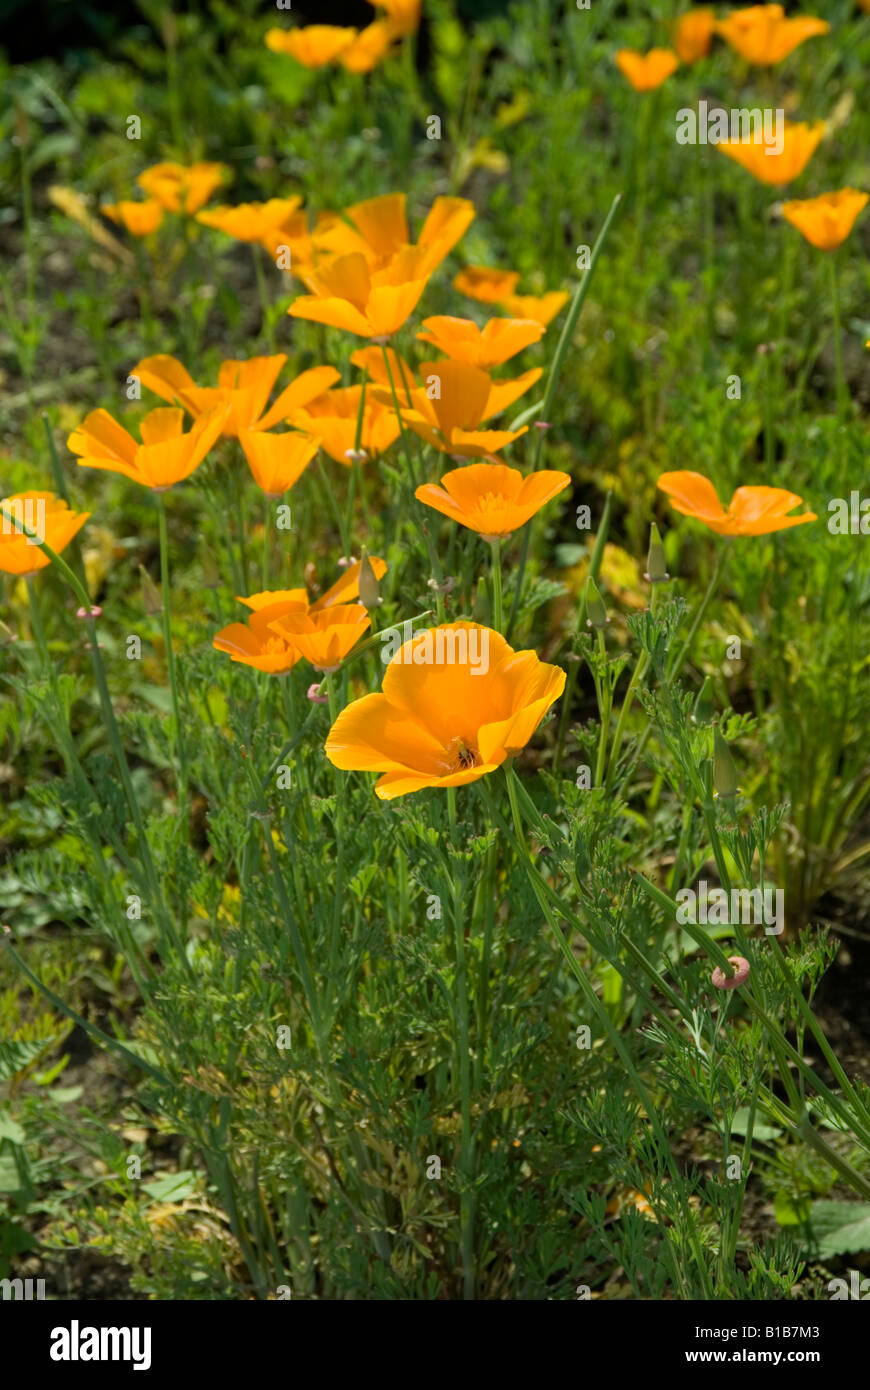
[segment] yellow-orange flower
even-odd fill
[[[301,659],[302,653],[290,638],[280,635],[270,624],[291,614],[316,614],[337,606],[350,604],[358,597],[361,562],[355,562],[316,602],[309,604],[306,588],[261,592],[246,597],[238,596],[238,600],[252,611],[246,623],[231,623],[214,636],[213,647],[230,655],[233,660],[256,668],[270,674],[285,674]],[[376,579],[382,578],[388,567],[380,557],[369,557]]]
[[[798,229],[813,246],[822,250],[834,250],[843,243],[850,233],[858,216],[868,202],[868,194],[849,188],[807,199],[787,202],[782,205],[782,216]]]
[[[481,330],[473,320],[448,316],[434,316],[423,321],[425,332],[416,333],[417,338],[433,345],[455,360],[467,363],[485,370],[503,363],[543,336],[545,326],[531,319],[490,319]]]
[[[281,240],[279,232],[299,211],[303,200],[299,197],[275,198],[265,202],[245,203],[235,206],[220,206],[197,213],[197,221],[221,231],[237,240],[250,243],[259,243],[271,252],[276,244]]]
[[[550,291],[541,296],[519,295],[511,294],[501,301],[502,307],[514,318],[533,320],[545,327],[558,315],[569,299],[568,291]]]
[[[133,368],[132,374],[163,400],[180,403],[195,419],[219,405],[229,406],[222,430],[227,437],[234,437],[244,430],[267,430],[287,419],[292,412],[319,396],[341,377],[333,367],[316,367],[302,373],[280,393],[270,408],[266,410],[267,401],[277,378],[287,359],[285,354],[241,360],[227,360],[220,366],[217,388],[198,387],[182,364],[172,355],[158,354],[144,359]]]
[[[736,490],[727,511],[722,507],[711,481],[703,475],[692,471],[677,471],[661,474],[656,485],[668,495],[671,503],[678,512],[701,521],[713,531],[726,536],[760,536],[816,520],[814,512],[791,517],[786,514],[803,501],[800,496],[783,489],[765,486],[743,486]]]
[[[371,72],[388,54],[398,36],[396,29],[388,19],[375,21],[360,31],[351,45],[343,49],[339,56],[339,63],[349,72],[360,74]]]
[[[397,384],[397,397],[403,420],[415,433],[439,450],[457,457],[488,457],[527,432],[527,425],[516,431],[480,430],[481,423],[499,414],[529,389],[541,376],[541,369],[533,369],[511,381],[493,381],[487,373],[464,363],[445,360],[422,363],[419,370],[424,386],[414,388],[404,396]],[[377,388],[377,397],[389,405],[393,396],[382,388]]]
[[[79,455],[78,466],[91,467],[120,473],[155,491],[164,491],[194,472],[221,434],[226,407],[220,407],[196,421],[188,433],[184,434],[184,412],[181,408],[161,407],[148,413],[140,423],[141,444],[104,409],[93,410],[66,442],[72,452]]]
[[[385,339],[403,325],[416,306],[426,286],[429,273],[424,266],[425,251],[409,248],[392,259],[384,270],[371,271],[365,256],[359,252],[331,257],[303,277],[312,294],[298,297],[287,311],[291,316],[307,319],[348,330],[362,337]]]
[[[420,273],[428,275],[441,263],[464,234],[476,214],[473,203],[463,198],[440,196],[435,199],[425,219],[416,243],[411,243],[406,211],[406,194],[384,194],[346,208],[342,219],[334,218],[329,225],[317,229],[314,238],[318,251],[341,256],[354,253],[363,254],[371,270],[384,270],[400,255],[412,248],[420,253],[417,259]]]
[[[139,238],[152,234],[162,223],[164,210],[160,203],[153,199],[147,199],[140,202],[122,200],[115,204],[102,204],[99,210],[118,225],[122,226],[132,235]]]
[[[716,20],[713,10],[708,8],[695,8],[682,15],[677,21],[674,30],[674,48],[681,62],[688,64],[697,61],[709,53],[716,26]]]
[[[372,0],[373,4],[378,8],[385,10],[390,24],[397,35],[404,36],[415,32],[419,27],[421,14],[422,0]]]
[[[357,38],[357,29],[326,25],[309,25],[303,28],[288,30],[273,28],[268,31],[265,37],[266,46],[273,52],[289,55],[306,68],[313,69],[333,63]]]
[[[307,595],[304,589],[276,595],[263,594],[256,596],[265,601],[252,611],[246,623],[234,622],[225,627],[214,636],[212,644],[214,648],[229,655],[233,661],[253,667],[268,674],[281,675],[290,671],[302,657],[299,650],[270,627],[272,620],[291,612],[307,610]]]
[[[759,66],[776,65],[808,38],[827,33],[830,28],[829,22],[810,16],[785,17],[783,6],[778,4],[763,4],[735,11],[716,24],[716,31],[749,63]]]
[[[495,770],[527,745],[544,716],[564,690],[565,674],[560,668],[542,663],[534,651],[514,651],[497,631],[462,621],[417,633],[396,652],[385,671],[382,691],[355,700],[336,718],[325,743],[326,756],[337,768],[382,773],[374,789],[381,799],[390,799],[429,787],[451,787],[473,782]]]
[[[631,49],[620,49],[616,55],[616,61],[620,70],[635,90],[645,92],[658,88],[674,73],[679,65],[679,59],[672,50],[661,48],[654,48],[645,54]]]
[[[281,495],[293,486],[318,450],[318,440],[297,432],[270,433],[264,430],[244,430],[239,433],[239,439],[254,480],[267,497],[273,498]]]
[[[506,539],[572,482],[569,475],[559,471],[541,470],[524,476],[519,470],[499,463],[471,464],[451,471],[441,477],[441,487],[427,483],[417,488],[415,496],[421,502],[489,540]]]
[[[519,272],[501,270],[483,267],[469,266],[460,271],[453,280],[453,287],[468,297],[484,303],[500,303],[513,293],[520,278]]]
[[[751,140],[719,142],[717,148],[745,168],[760,181],[775,186],[783,186],[799,176],[809,161],[825,132],[825,121],[812,124],[783,121],[782,151],[777,153],[772,146],[764,144],[763,133],[756,130]]]
[[[303,610],[294,609],[272,619],[269,624],[270,630],[283,638],[318,670],[328,672],[337,668],[370,625],[370,620],[366,608],[358,604],[333,604],[324,608]]]
[[[168,212],[184,212],[191,215],[198,211],[229,174],[227,167],[220,163],[202,162],[187,166],[172,162],[163,162],[152,167],[140,174],[136,181],[141,188]]]
[[[329,391],[288,416],[290,424],[315,438],[330,458],[346,466],[353,466],[362,387],[358,385]],[[400,432],[400,425],[396,413],[366,390],[359,447],[367,460],[377,457],[394,443]]]
[[[46,490],[12,494],[0,501],[0,572],[26,578],[52,563],[35,538],[27,536],[26,532],[32,533],[57,553],[61,552],[90,517],[90,512],[78,513],[71,510],[65,501]]]

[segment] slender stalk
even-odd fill
[[[455,960],[455,1009],[457,1024],[456,1045],[460,1092],[461,1129],[460,1164],[463,1185],[466,1189],[472,1180],[473,1142],[471,1119],[471,1080],[468,987],[464,924],[462,908],[463,886],[451,877],[449,885],[452,902]],[[463,1298],[471,1302],[475,1296],[474,1244],[474,1194],[470,1191],[462,1190],[460,1201],[460,1235],[463,1273]],[[451,844],[458,846],[455,787],[447,787],[447,799]]]
[[[843,360],[839,264],[837,252],[833,251],[829,258],[831,285],[831,295],[835,361],[837,413],[840,423],[845,422],[848,416],[848,394],[846,385]]]
[[[500,633],[503,626],[503,607],[501,561],[501,541],[497,539],[491,542],[491,581],[492,603],[492,626],[494,630]]]
[[[174,747],[178,763],[177,785],[179,800],[179,813],[186,806],[188,798],[188,774],[185,743],[181,714],[175,658],[172,637],[167,521],[164,492],[156,492],[158,506],[163,630],[167,669],[170,686],[175,727]]]

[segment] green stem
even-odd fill
[[[188,775],[185,744],[182,722],[174,651],[172,637],[167,519],[164,492],[156,492],[158,506],[162,605],[162,620],[167,669],[170,686],[175,727],[175,751],[178,761],[178,774],[177,783],[180,814],[186,806],[188,798]]]

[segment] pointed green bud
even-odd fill
[[[728,744],[716,726],[714,732],[713,783],[716,795],[721,798],[730,798],[736,796],[739,790],[737,769]]]
[[[653,523],[650,529],[650,539],[647,564],[647,570],[644,576],[647,581],[652,584],[669,580],[670,576],[666,569],[664,548],[657,526]]]
[[[366,609],[370,611],[378,607],[382,602],[379,592],[378,582],[365,547],[363,547],[359,575],[358,585],[360,601]]]
[[[594,580],[591,575],[586,579],[585,592],[586,622],[588,627],[603,628],[610,621],[602,598]]]
[[[692,719],[695,724],[710,724],[714,711],[714,698],[711,678],[707,675],[700,689],[693,708]]]

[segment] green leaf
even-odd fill
[[[776,1219],[779,1225],[787,1226],[804,1224],[809,1218],[810,1212],[810,1198],[797,1198],[781,1189],[775,1196],[774,1206]]]
[[[760,1140],[770,1140],[782,1136],[782,1130],[767,1123],[756,1113],[753,1128],[753,1138]],[[749,1107],[739,1107],[735,1112],[731,1125],[731,1133],[741,1136],[746,1136],[749,1116]]]
[[[180,1202],[195,1195],[197,1190],[197,1175],[191,1170],[181,1170],[175,1173],[168,1174],[151,1182],[143,1183],[143,1189],[154,1201],[167,1201]]]
[[[819,1255],[823,1258],[843,1254],[870,1250],[870,1203],[864,1203],[829,1200],[819,1200],[812,1204],[809,1218],[810,1228]]]

